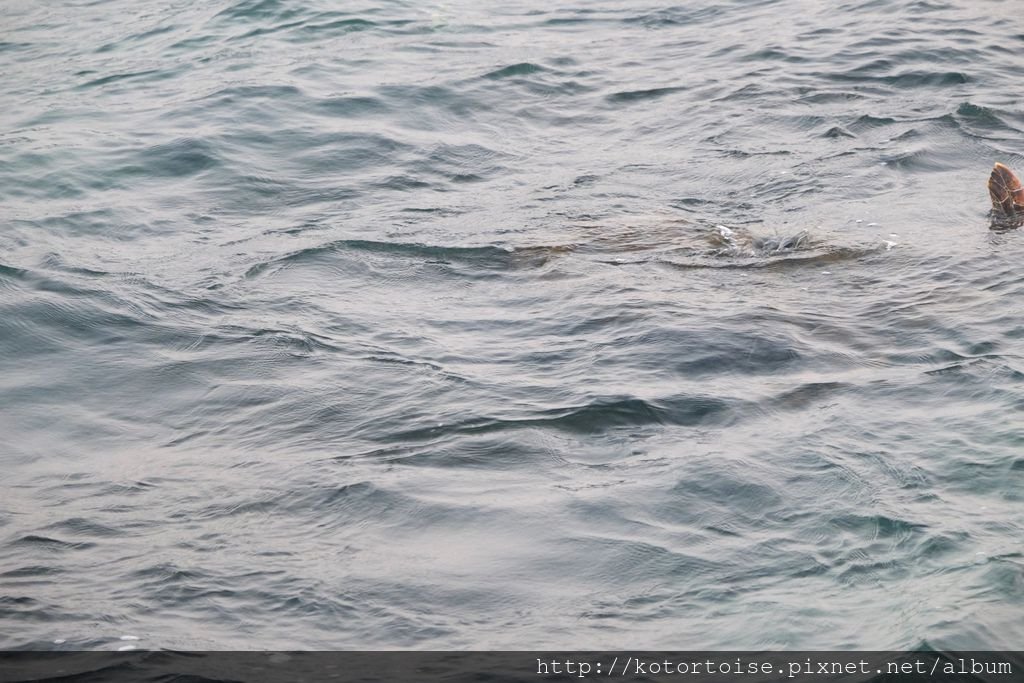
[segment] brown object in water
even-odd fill
[[[994,166],[988,182],[988,186],[994,210],[1003,214],[1008,217],[1016,217],[1024,213],[1024,185],[1018,177],[1006,166],[997,162]]]

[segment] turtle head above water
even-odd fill
[[[993,228],[1017,227],[1024,224],[1024,185],[1014,172],[1004,165],[997,162],[994,166],[988,181],[988,187],[992,204]]]

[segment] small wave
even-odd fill
[[[357,31],[367,30],[379,26],[378,22],[360,18],[345,18],[314,24],[308,24],[303,27],[303,30],[311,33],[322,34],[344,34]],[[403,24],[407,22],[399,22]]]
[[[920,148],[882,156],[883,162],[893,168],[917,172],[934,172],[958,169],[962,167],[962,158],[959,151],[949,151],[941,149]]]
[[[537,64],[524,62],[503,67],[487,73],[482,76],[482,78],[493,80],[498,80],[510,77],[531,75],[545,71],[545,68]]]
[[[299,15],[301,11],[280,0],[242,0],[219,12],[215,15],[218,19],[222,17],[233,21],[257,21],[269,19],[275,19],[279,20],[288,19]]]
[[[990,107],[981,106],[968,102],[963,102],[957,108],[952,118],[956,126],[962,131],[980,139],[985,139],[1004,136],[1019,129],[1009,123],[1007,119],[1007,112]]]
[[[507,270],[533,267],[544,264],[551,257],[571,249],[567,247],[539,247],[505,248],[493,246],[469,247],[438,246],[416,243],[387,242],[368,240],[339,240],[327,244],[303,249],[251,266],[246,273],[246,277],[256,277],[279,265],[313,262],[326,255],[359,252],[392,256],[420,261],[427,264],[461,263],[483,270]]]
[[[111,527],[92,520],[80,517],[74,517],[50,525],[48,528],[66,532],[75,536],[112,537],[120,536],[124,534],[122,530]]]
[[[833,126],[823,133],[821,137],[832,139],[855,138],[856,135],[838,126]]]
[[[780,61],[790,63],[804,63],[811,60],[791,53],[780,47],[772,47],[757,50],[740,57],[740,61],[749,62],[776,61]]]
[[[860,116],[849,124],[849,128],[855,133],[884,127],[900,123],[895,118],[882,116],[875,116],[866,114]]]
[[[137,176],[177,178],[195,175],[220,165],[222,161],[211,144],[202,139],[190,138],[179,139],[132,152],[133,161],[119,167],[115,172],[122,176]]]
[[[842,382],[833,382],[812,382],[804,384],[776,395],[770,402],[772,408],[777,410],[796,411],[801,411],[853,388],[851,384]]]
[[[688,88],[678,87],[665,87],[640,90],[627,91],[623,91],[610,94],[605,98],[608,102],[616,104],[631,103],[640,101],[660,98],[669,95],[686,91]]]
[[[0,282],[4,279],[12,281],[24,281],[28,277],[29,271],[0,263]]]
[[[874,69],[866,67],[849,71],[828,73],[820,75],[832,81],[847,82],[871,83],[890,86],[896,90],[905,90],[919,88],[943,88],[970,83],[971,79],[968,74],[957,71],[940,72],[916,70],[903,72],[891,75],[873,75],[869,72]]]
[[[169,25],[165,25],[142,31],[136,34],[125,37],[113,42],[105,44],[96,49],[97,53],[109,52],[123,48],[134,43],[140,43],[145,41],[150,38],[179,30],[179,26]]]
[[[64,568],[42,565],[28,565],[0,572],[0,577],[11,578],[46,577],[67,573],[69,570]]]
[[[380,99],[371,97],[344,96],[346,97],[333,97],[324,99],[317,102],[317,108],[328,115],[346,118],[381,115],[389,110],[388,106]]]
[[[13,541],[13,545],[24,545],[40,547],[52,551],[79,550],[86,550],[95,547],[95,544],[90,542],[70,542],[50,537],[33,534],[28,534]]]
[[[11,52],[25,50],[32,48],[34,45],[31,43],[23,43],[7,41],[0,41],[0,53],[7,52]]]
[[[576,406],[543,410],[524,417],[492,418],[475,418],[448,425],[419,428],[389,434],[383,442],[400,442],[432,440],[459,434],[485,434],[510,430],[531,429],[554,430],[572,433],[595,434],[624,427],[640,427],[654,425],[697,426],[724,426],[735,422],[741,414],[739,403],[717,397],[682,395],[651,401],[633,397],[603,398]]]
[[[95,88],[126,80],[139,79],[145,79],[154,75],[162,73],[159,69],[152,69],[137,72],[133,72],[114,74],[91,80],[78,86],[78,89],[84,89]]]
[[[659,10],[623,19],[624,24],[638,24],[648,28],[656,29],[695,25],[710,19],[717,18],[727,11],[724,6],[716,5],[700,8],[686,8],[680,5],[667,9]]]

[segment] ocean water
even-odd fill
[[[0,11],[0,647],[85,649],[490,648],[1013,648],[1024,636],[1024,231],[990,229],[985,181],[994,160],[1024,170],[1024,23],[1015,3],[991,1],[611,0],[578,3],[369,0],[10,1]]]

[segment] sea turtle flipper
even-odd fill
[[[1018,177],[1006,166],[997,162],[994,166],[988,182],[990,195],[994,209],[1009,217],[1014,216],[1024,211],[1024,185]]]

